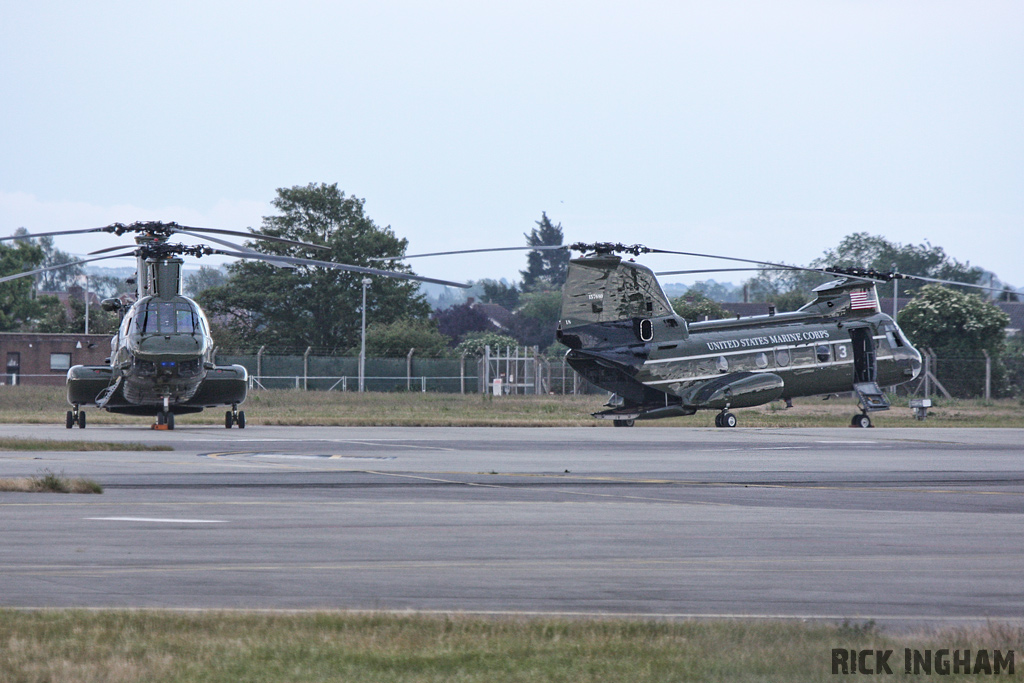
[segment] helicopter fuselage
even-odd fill
[[[124,398],[134,404],[162,404],[166,396],[173,403],[187,402],[193,397],[212,366],[213,341],[208,332],[209,326],[199,306],[187,297],[178,295],[170,297],[145,297],[131,307],[123,320],[117,336],[112,341],[111,366],[122,379]]]
[[[675,314],[652,272],[640,265],[605,256],[572,260],[563,298],[563,311],[557,337],[569,349],[565,359],[582,377],[614,394],[608,410],[594,416],[618,420],[649,419],[761,405],[780,399],[854,391],[861,392],[866,411],[888,408],[883,396],[876,405],[869,400],[882,394],[879,386],[903,383],[919,375],[922,360],[892,318],[878,311],[873,285],[842,279],[815,289],[818,298],[797,312],[691,323]]]

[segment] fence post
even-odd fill
[[[931,373],[930,369],[931,361],[931,355],[927,349],[921,349],[924,361],[924,399],[930,399],[930,381]]]
[[[485,345],[483,359],[483,371],[481,375],[484,381],[481,393],[487,394],[490,390],[490,357],[491,353],[489,345]]]
[[[304,353],[304,366],[303,383],[303,387],[304,391],[308,391],[308,363],[309,355],[311,352],[312,348],[310,345]]]
[[[463,395],[465,394],[465,360],[466,354],[464,351],[460,357],[460,394]]]
[[[414,352],[415,348],[410,348],[407,357],[407,391],[411,391],[411,383],[412,363],[412,359]]]
[[[262,345],[258,351],[256,361],[257,366],[257,370],[256,375],[257,383],[261,385],[262,371],[262,357],[265,350],[265,345]]]
[[[426,384],[426,380],[427,380],[426,376],[421,376],[421,392],[424,393],[427,391]]]
[[[985,357],[985,400],[987,401],[991,399],[991,358],[986,349],[981,349]]]

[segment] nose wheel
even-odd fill
[[[157,413],[157,423],[156,428],[161,429],[173,430],[175,423],[174,413],[169,411]]]
[[[86,416],[85,412],[80,410],[79,406],[75,404],[72,410],[67,411],[66,416],[66,429],[72,429],[77,424],[79,428],[84,429],[86,426]]]
[[[244,411],[237,411],[237,405],[234,405],[231,411],[227,411],[225,414],[225,427],[229,429],[234,425],[237,425],[239,429],[244,429],[246,425],[246,420]]]

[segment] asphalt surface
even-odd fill
[[[0,426],[0,436],[171,444],[173,452],[0,452],[0,477],[34,476],[47,471],[96,480],[106,488],[102,495],[0,493],[0,606],[400,610],[564,614],[620,614],[673,617],[789,617],[948,624],[990,619],[1019,622],[1024,614],[1024,430],[564,428],[541,429],[427,428],[180,427],[171,433],[128,427]]]

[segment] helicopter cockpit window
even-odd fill
[[[195,327],[194,320],[191,309],[181,307],[177,307],[176,312],[177,317],[176,326],[178,332],[185,332],[190,334],[195,331]]]
[[[196,330],[196,316],[193,310],[188,304],[171,302],[151,302],[141,315],[143,319],[142,326],[142,335],[148,335],[182,333],[193,334]]]
[[[882,329],[888,341],[891,348],[896,348],[904,346],[905,342],[901,330],[894,324],[883,324]]]

